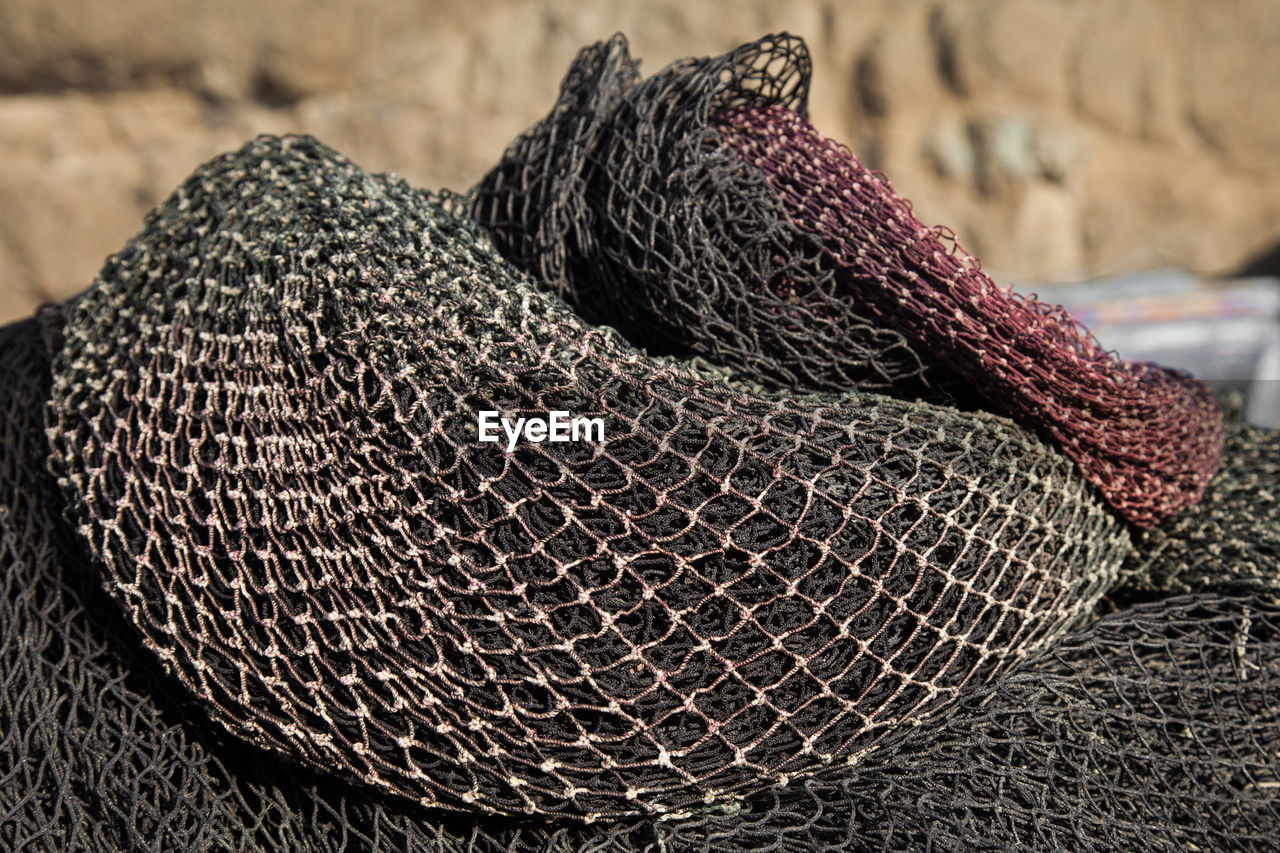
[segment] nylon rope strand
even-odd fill
[[[157,211],[69,310],[47,409],[52,463],[111,595],[164,667],[232,734],[316,770],[423,803],[462,810],[596,817],[702,805],[848,759],[909,720],[924,719],[1081,621],[1114,580],[1130,538],[1064,458],[1007,419],[868,395],[765,395],[645,357],[608,329],[589,326],[498,256],[471,225],[400,181],[368,174],[313,139],[263,138],[203,166]],[[604,419],[603,442],[518,443],[513,450],[476,441],[478,411],[532,414],[561,410]]]
[[[959,384],[981,391],[986,405],[1052,437],[1121,516],[1145,529],[1198,501],[1221,456],[1221,411],[1209,391],[1190,377],[1149,364],[1118,361],[1063,311],[998,288],[975,260],[915,219],[909,205],[843,147],[819,135],[803,116],[811,68],[803,41],[772,35],[714,59],[680,61],[641,82],[620,36],[581,52],[549,117],[519,138],[474,191],[476,219],[494,233],[497,246],[596,321],[616,325],[642,345],[698,353],[721,363],[750,365],[762,378],[793,387],[848,388],[870,382],[907,398],[948,391],[972,406]],[[902,336],[879,341],[920,360],[924,373],[881,370],[868,327]]]

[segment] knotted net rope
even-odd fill
[[[548,117],[518,139],[474,191],[474,213],[507,256],[561,294],[593,321],[616,325],[638,343],[666,351],[696,353],[793,388],[884,388],[906,397],[957,391],[957,374],[985,403],[1052,438],[1123,517],[1146,529],[1197,501],[1219,462],[1222,440],[1220,408],[1208,390],[1188,376],[1145,363],[1120,362],[1064,311],[1002,290],[942,230],[925,228],[885,180],[868,171],[847,149],[821,136],[803,116],[811,68],[803,41],[774,35],[714,59],[682,60],[641,82],[621,36],[581,51]]]
[[[54,469],[112,597],[165,667],[230,733],[313,769],[431,806],[594,818],[701,805],[856,757],[905,721],[926,718],[1080,621],[1114,580],[1129,538],[1066,459],[1005,418],[865,395],[766,395],[643,356],[610,330],[589,326],[501,259],[471,226],[405,183],[368,173],[309,138],[264,138],[201,167],[106,265],[94,286],[71,306],[52,370],[49,434]],[[478,412],[533,415],[559,411],[604,419],[603,442],[478,442]]]
[[[1211,481],[1201,501],[1179,515],[1135,536],[1133,549],[1125,560],[1123,585],[1128,593],[1187,592],[1208,587],[1265,593],[1272,597],[1280,593],[1280,431],[1238,423],[1226,424],[1222,466]]]
[[[722,142],[762,171],[785,202],[789,215],[806,230],[821,236],[845,294],[980,387],[993,408],[1050,435],[1120,514],[1145,529],[1198,501],[1220,462],[1223,441],[1221,408],[1208,388],[1186,374],[1145,362],[1122,361],[1106,350],[1067,311],[998,287],[962,249],[946,247],[942,232],[924,227],[885,179],[870,172],[847,148],[821,135],[803,115],[780,106],[730,110],[715,121]]]
[[[780,200],[754,170],[744,169],[738,157],[715,145],[709,126],[716,112],[733,106],[778,103],[801,107],[807,99],[811,63],[803,41],[789,36],[769,37],[712,60],[683,60],[643,81],[621,34],[580,51],[548,116],[514,141],[499,163],[473,191],[473,217],[488,229],[503,255],[565,299],[588,321],[614,325],[633,343],[656,353],[706,356],[712,363],[732,365],[742,378],[789,389],[891,392],[904,398],[964,396],[954,373],[920,355],[900,333],[872,321],[856,304],[837,293],[835,277],[824,263],[822,242],[790,222]]]

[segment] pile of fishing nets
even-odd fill
[[[1222,412],[1209,390],[1188,376],[1150,364],[1121,362],[1064,311],[1002,290],[942,230],[925,228],[885,180],[866,169],[849,150],[820,134],[803,115],[810,66],[802,43],[788,38],[765,39],[714,59],[679,62],[642,81],[621,37],[581,52],[549,117],[519,138],[476,190],[474,213],[512,262],[535,273],[595,321],[615,325],[639,343],[744,364],[763,379],[816,387],[888,389],[899,395],[917,394],[922,379],[955,374],[981,393],[986,408],[1009,415],[1053,440],[1122,517],[1147,528],[1197,501],[1221,459]]]
[[[802,107],[808,67],[800,42],[779,36],[717,60],[680,62],[663,72],[643,110],[627,94],[641,85],[620,39],[583,51],[562,96],[586,107],[552,113],[568,130],[535,129],[511,150],[544,153],[513,170],[513,153],[473,196],[438,196],[363,170],[313,139],[263,137],[196,170],[76,299],[0,332],[0,843],[23,850],[397,850],[484,851],[1266,849],[1280,808],[1280,663],[1273,538],[1250,536],[1244,518],[1273,510],[1274,434],[1232,426],[1226,462],[1199,506],[1158,523],[1123,512],[1047,420],[1018,425],[960,391],[973,378],[851,288],[858,276],[714,124],[754,127],[732,108]],[[744,182],[675,197],[635,195],[650,217],[648,235],[570,213],[648,184],[602,183],[602,147],[626,114],[701,128],[643,142],[709,151]],[[600,422],[597,439],[484,441],[484,413],[531,419],[554,411]],[[1150,368],[1144,381],[1188,419],[1218,417],[1190,380]],[[509,214],[489,239],[466,215],[486,207]],[[706,69],[751,96],[707,100]],[[696,220],[715,227],[702,254],[680,230]],[[714,257],[736,266],[721,280],[688,272]],[[1111,361],[1097,382],[1113,390],[1133,370]],[[1205,457],[1192,448],[1178,489],[1189,490]],[[507,192],[541,170],[548,176],[535,193]],[[1159,600],[1129,605],[1116,591]]]
[[[55,467],[113,595],[163,662],[232,732],[312,766],[429,804],[593,816],[702,804],[852,755],[906,719],[931,712],[1079,621],[1114,580],[1129,539],[1066,459],[1005,419],[865,395],[764,396],[644,357],[615,334],[591,327],[497,256],[468,225],[407,185],[367,174],[312,139],[262,139],[201,169],[166,202],[69,311],[54,364],[48,427]],[[521,442],[514,450],[478,441],[479,412],[566,412],[603,418],[603,442]]]

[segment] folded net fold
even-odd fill
[[[473,191],[473,213],[508,258],[567,299],[591,321],[616,326],[634,342],[654,351],[700,355],[763,382],[794,389],[885,391],[904,398],[945,399],[1006,414],[1057,443],[1120,516],[1146,529],[1196,502],[1216,468],[1222,452],[1221,410],[1209,390],[1189,376],[1150,364],[1120,361],[1063,310],[1002,290],[943,230],[924,227],[884,178],[868,171],[848,149],[819,134],[804,116],[811,68],[802,40],[772,35],[715,58],[679,61],[642,80],[621,35],[580,52],[549,115],[513,142],[503,158]]]
[[[49,432],[54,468],[112,596],[168,670],[231,732],[310,767],[423,803],[459,809],[597,817],[699,805],[848,759],[905,721],[927,716],[1082,620],[1113,581],[1130,539],[1064,457],[1006,419],[868,395],[767,395],[644,356],[611,331],[588,325],[500,258],[468,224],[408,185],[366,173],[313,139],[263,138],[198,170],[105,267],[94,286],[69,308],[52,372]],[[485,443],[476,440],[480,411],[532,417],[558,411],[603,419],[604,441]]]

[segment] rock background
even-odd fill
[[[1233,270],[1280,241],[1280,3],[1268,0],[817,0],[727,3],[675,0],[625,4],[611,0],[510,0],[338,2],[334,0],[121,0],[1,0],[0,5],[0,322],[29,313],[37,303],[83,290],[106,257],[136,231],[144,215],[200,162],[261,132],[312,132],[369,169],[394,171],[422,186],[467,188],[495,161],[510,138],[547,111],[576,49],[620,29],[649,73],[677,56],[715,54],[768,31],[789,30],[808,39],[816,64],[811,113],[819,126],[888,174],[926,222],[947,224],[1004,281],[1060,280],[1170,265],[1212,274]]]

